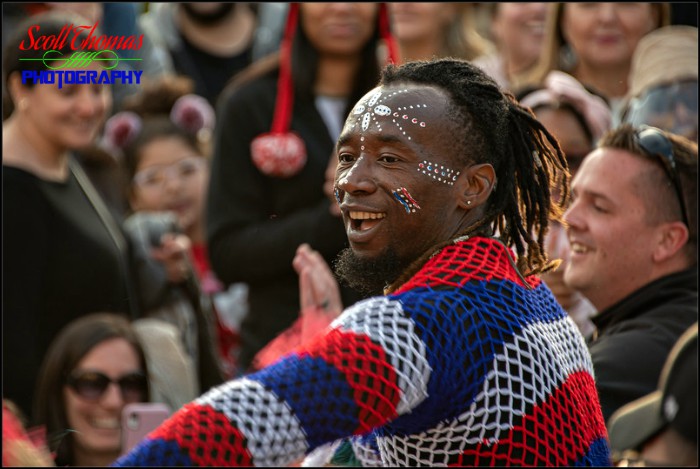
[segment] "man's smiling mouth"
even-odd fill
[[[382,213],[358,211],[351,211],[348,213],[350,220],[350,228],[355,231],[366,231],[377,225],[382,219],[386,217],[386,213]]]

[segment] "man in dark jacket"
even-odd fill
[[[684,138],[649,127],[635,128],[626,125],[611,131],[601,139],[596,150],[587,156],[572,183],[573,202],[565,215],[571,247],[571,259],[565,274],[565,281],[582,292],[600,312],[593,320],[598,330],[589,346],[593,361],[597,386],[606,420],[621,406],[653,391],[656,387],[665,360],[674,344],[684,331],[698,319],[697,254],[697,145]]]

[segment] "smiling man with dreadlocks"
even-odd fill
[[[569,182],[565,161],[557,142],[528,111],[520,106],[479,69],[463,61],[448,59],[431,62],[416,62],[385,69],[380,85],[360,100],[349,115],[337,145],[336,193],[350,245],[335,266],[344,281],[378,295],[346,308],[325,333],[258,372],[219,386],[181,409],[117,464],[126,465],[286,465],[324,444],[351,436],[356,458],[365,464],[394,466],[485,465],[609,465],[607,435],[595,387],[590,356],[580,333],[537,274],[554,267],[542,248],[549,217],[559,217],[569,195],[565,188],[558,206],[550,196],[550,185],[557,181]]]

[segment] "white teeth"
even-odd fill
[[[356,211],[351,211],[349,214],[351,219],[355,220],[378,219],[384,218],[387,215],[384,213],[362,212]]]
[[[96,418],[92,420],[92,426],[103,429],[116,429],[120,428],[120,423],[118,419],[114,418]]]
[[[542,21],[530,21],[525,23],[526,27],[534,32],[542,32],[544,31],[545,23]]]
[[[586,253],[590,250],[585,246],[575,242],[571,244],[571,250],[572,252],[580,254]]]

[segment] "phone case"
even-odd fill
[[[171,413],[169,407],[162,403],[133,403],[125,405],[122,411],[121,427],[122,429],[122,454],[126,454],[149,433],[160,425]]]

